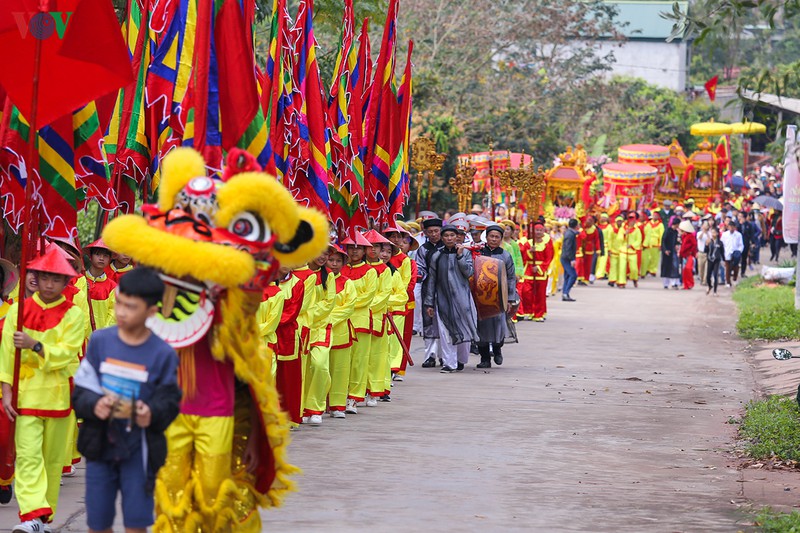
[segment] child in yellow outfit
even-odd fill
[[[389,269],[392,275],[392,291],[389,299],[387,311],[387,326],[385,334],[388,338],[387,366],[385,376],[384,394],[380,401],[390,401],[390,396],[392,377],[392,362],[398,358],[402,361],[402,349],[399,338],[389,324],[389,320],[394,321],[398,332],[401,336],[404,323],[398,324],[399,320],[404,316],[408,299],[407,289],[408,283],[399,269],[390,261],[396,249],[392,244],[383,243],[381,246],[380,259]]]
[[[356,298],[355,284],[340,272],[348,258],[345,250],[335,244],[331,246],[327,267],[331,274],[330,280],[335,284],[336,294],[335,305],[329,319],[332,327],[331,336],[330,361],[329,367],[331,382],[328,397],[328,405],[332,418],[345,418],[350,372],[350,364],[351,350],[355,337],[355,332],[350,318],[355,308]]]
[[[82,312],[61,294],[71,278],[78,275],[59,251],[52,249],[29,264],[28,268],[37,273],[38,291],[25,302],[22,332],[16,330],[19,303],[15,303],[9,310],[3,328],[3,340],[0,352],[0,375],[5,413],[11,421],[16,419],[16,493],[21,523],[14,529],[21,531],[45,531],[45,524],[51,523],[57,509],[62,468],[66,459],[64,442],[70,430],[70,379],[77,369],[84,336],[84,317]],[[15,348],[21,348],[18,386],[14,390]]]
[[[277,341],[277,329],[280,323],[285,301],[285,294],[277,284],[272,283],[264,289],[262,296],[262,300],[257,311],[257,321],[262,342],[267,348],[271,356],[269,360],[271,364],[268,376],[273,386],[275,383],[275,369],[276,365],[273,360],[275,357],[275,349]]]
[[[377,406],[377,399],[385,395],[385,374],[389,365],[389,341],[387,333],[388,328],[386,315],[388,311],[389,300],[393,292],[393,286],[392,273],[388,266],[381,261],[380,255],[381,245],[391,242],[374,230],[370,230],[364,236],[372,245],[366,252],[369,265],[376,271],[378,277],[377,288],[370,310],[372,319],[371,333],[373,338],[369,356],[367,386],[365,400],[366,406],[371,407]]]
[[[117,283],[108,277],[106,270],[111,260],[112,252],[105,244],[101,238],[86,247],[91,261],[85,275],[89,299],[91,303],[92,330],[102,329],[117,324],[114,312],[115,292]]]
[[[357,414],[357,403],[364,400],[367,386],[367,375],[372,344],[372,315],[370,309],[378,287],[378,276],[377,271],[364,261],[366,250],[372,248],[371,243],[360,233],[356,232],[354,239],[348,239],[342,242],[347,246],[347,253],[349,257],[349,264],[343,268],[342,272],[353,284],[356,295],[356,300],[351,320],[355,334],[355,340],[350,351],[350,372],[347,403],[345,412],[349,414]]]
[[[322,414],[326,408],[327,397],[330,387],[330,375],[329,364],[332,326],[330,322],[330,315],[333,310],[336,298],[336,287],[325,266],[328,260],[329,253],[327,249],[321,256],[309,262],[308,266],[313,271],[316,282],[314,289],[316,293],[314,306],[309,316],[310,322],[309,348],[305,363],[305,368],[303,374],[303,422],[315,425],[322,424]]]

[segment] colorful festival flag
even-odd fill
[[[361,115],[361,94],[356,95],[350,89],[350,81],[357,66],[358,52],[353,42],[355,24],[352,0],[346,0],[343,21],[343,30],[335,67],[328,110],[329,126],[331,133],[331,182],[329,186],[330,200],[330,217],[341,238],[353,236],[353,231],[358,227],[367,227],[365,211],[362,205],[363,195],[363,163],[360,152],[362,123],[360,119]],[[350,114],[350,104],[355,98],[357,107],[357,119]]]
[[[0,154],[0,184],[4,193],[4,217],[11,228],[18,232],[25,221],[26,211],[40,208],[41,222],[45,227],[44,234],[53,237],[69,237],[77,235],[77,200],[75,176],[75,153],[73,145],[73,124],[71,115],[64,116],[43,127],[38,131],[36,148],[33,152],[37,165],[27,160],[31,152],[29,142],[30,125],[17,108],[7,98],[4,110],[3,136],[0,140],[3,148]],[[33,192],[32,197],[33,205],[25,206],[25,189],[28,179],[32,180]]]
[[[392,160],[391,133],[395,120],[399,120],[394,76],[396,49],[396,34],[397,0],[391,0],[384,30],[382,43],[375,70],[375,78],[372,83],[364,126],[366,147],[365,170],[365,188],[368,214],[374,221],[382,221],[388,212]]]
[[[299,148],[290,164],[287,186],[299,202],[316,208],[324,213],[328,213],[329,199],[328,185],[330,181],[330,142],[326,116],[326,105],[316,57],[316,49],[317,45],[313,30],[313,0],[301,0],[296,23],[291,31],[294,42],[295,59],[294,66],[294,77],[296,84],[296,90],[293,95],[294,107],[298,112],[294,114],[293,135],[298,135]]]
[[[136,77],[134,82],[120,90],[105,141],[105,149],[108,162],[111,169],[112,185],[123,213],[130,213],[134,209],[136,192],[149,174],[151,159],[150,145],[146,129],[145,87],[146,75],[150,62],[150,53],[153,39],[150,35],[149,20],[151,0],[128,0],[128,17],[123,26],[123,31]]]

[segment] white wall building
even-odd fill
[[[672,30],[672,22],[660,17],[661,13],[672,12],[673,1],[634,1],[620,0],[606,2],[617,7],[618,14],[615,20],[627,40],[621,44],[609,41],[596,43],[599,47],[599,56],[613,51],[615,59],[612,70],[607,76],[620,75],[642,78],[655,85],[683,92],[687,87],[688,79],[689,55],[688,43],[680,39],[667,42]],[[682,11],[686,10],[688,2],[678,1]]]

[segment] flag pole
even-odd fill
[[[37,151],[36,146],[38,139],[36,124],[38,109],[38,98],[40,75],[42,40],[37,38],[35,45],[32,84],[32,100],[29,135],[28,168],[25,191],[25,220],[23,226],[21,243],[19,292],[16,331],[22,331],[23,327],[25,295],[25,283],[30,244],[37,239],[38,225],[34,229],[33,218],[33,184],[34,170],[39,166],[35,162]],[[21,349],[15,347],[11,405],[14,411],[18,411],[18,391],[20,375]],[[47,0],[40,0],[38,7],[40,13],[47,11]],[[11,429],[13,434],[15,427],[15,421]]]

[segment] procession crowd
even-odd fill
[[[153,523],[153,485],[156,472],[167,460],[164,434],[182,402],[178,381],[182,371],[174,351],[147,328],[147,322],[157,311],[165,287],[154,270],[133,265],[130,258],[111,250],[101,238],[82,249],[71,238],[37,242],[37,253],[20,283],[17,267],[5,259],[0,261],[4,302],[0,314],[4,320],[0,366],[4,416],[0,417],[0,503],[7,504],[15,493],[21,522],[12,531],[47,532],[57,509],[61,477],[73,475],[82,455],[87,461],[87,518],[90,531],[108,531],[113,523],[116,493],[122,491],[126,531],[142,531]],[[472,345],[481,353],[480,369],[502,363],[502,346],[513,324],[506,318],[518,308],[516,265],[502,243],[512,226],[468,221],[466,216],[451,217],[447,225],[433,213],[423,213],[419,223],[398,222],[382,231],[363,231],[330,246],[321,256],[298,268],[279,267],[275,281],[264,289],[256,318],[263,344],[272,355],[271,375],[263,376],[274,384],[291,425],[322,423],[324,413],[338,419],[389,400],[393,383],[403,381],[407,366],[412,363],[408,349],[415,330],[424,333],[427,359],[422,367],[441,365],[440,373],[463,371]],[[525,263],[528,286],[542,280],[552,256],[551,244],[547,263]],[[482,289],[469,287],[481,258],[495,262]],[[480,318],[473,295],[477,289],[488,294],[493,308]],[[543,319],[545,313],[534,302],[532,287],[525,287],[530,312]],[[211,380],[215,372],[201,365],[198,357],[192,372]],[[21,329],[17,331],[19,297],[26,298]],[[133,391],[126,388],[132,375],[145,376]],[[536,241],[546,243],[542,224],[538,224]],[[202,398],[204,409],[213,408],[216,398]],[[544,294],[542,282],[535,289]],[[141,453],[149,454],[143,465]]]
[[[671,200],[626,212],[559,221],[538,219],[526,229],[511,220],[493,221],[488,210],[476,205],[471,214],[420,212],[417,221],[397,221],[381,230],[354,231],[351,237],[330,244],[323,254],[298,269],[282,267],[263,293],[256,317],[263,346],[272,354],[271,374],[263,378],[273,383],[292,426],[322,424],[325,413],[338,420],[391,400],[392,387],[403,380],[411,360],[409,349],[414,333],[424,337],[424,368],[438,368],[441,373],[463,372],[473,352],[480,356],[479,370],[503,364],[503,344],[516,341],[516,322],[547,320],[547,298],[561,292],[562,301],[573,302],[572,287],[602,280],[621,289],[647,276],[661,276],[664,288],[693,288],[696,275],[715,295],[721,279],[729,286],[760,262],[760,249],[768,242],[775,261],[783,245],[780,204],[766,210],[751,194],[725,190],[701,210],[689,198],[675,206]],[[12,531],[47,532],[57,508],[61,475],[70,476],[82,454],[87,460],[87,513],[90,531],[108,531],[114,519],[114,497],[122,490],[126,529],[139,532],[153,523],[153,484],[156,470],[164,464],[167,452],[164,434],[182,403],[176,352],[149,331],[146,320],[156,314],[165,287],[154,270],[133,266],[130,258],[113,251],[100,239],[82,249],[71,239],[37,242],[37,253],[22,281],[14,264],[0,259],[3,295],[0,379],[5,416],[0,417],[0,504],[10,503],[14,481],[21,523]],[[145,376],[125,408],[108,394],[106,382],[98,383],[98,375],[112,374],[117,364],[120,379],[139,371]],[[119,426],[111,445],[97,425],[110,418]],[[26,297],[21,331],[17,331],[17,301]],[[142,448],[150,454],[147,468],[140,461]],[[15,349],[21,350],[20,365],[15,365]],[[191,372],[211,372],[199,367]]]

